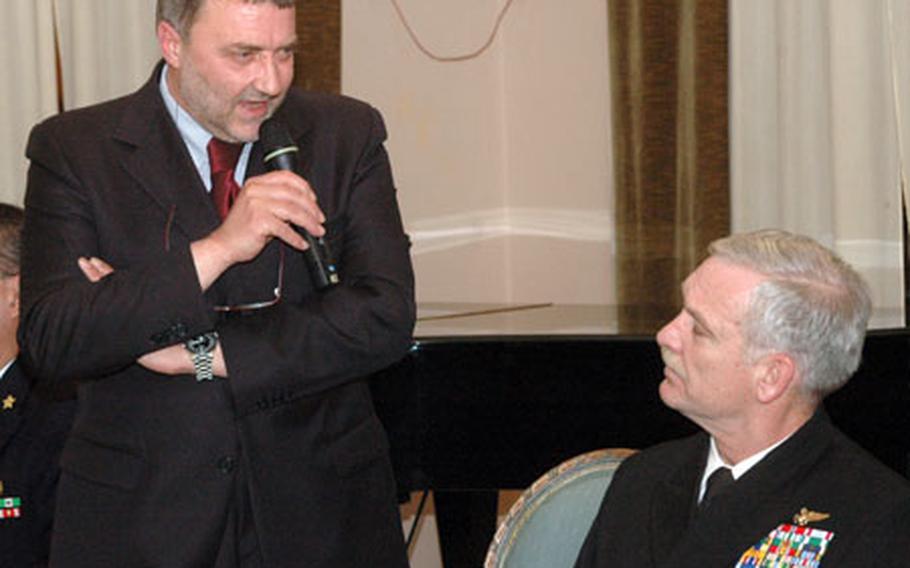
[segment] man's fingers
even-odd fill
[[[93,283],[97,282],[114,271],[112,267],[104,261],[96,257],[81,257],[76,260],[78,265],[88,280]]]
[[[77,259],[77,263],[79,267],[84,275],[89,281],[93,283],[98,281],[101,277],[97,272],[93,266],[89,263],[88,259],[81,257]]]
[[[300,197],[295,191],[289,191],[285,187],[261,189],[247,197],[251,215],[249,223],[253,226],[258,222],[266,221],[266,231],[271,235],[278,236],[275,232],[277,228],[275,223],[296,226],[305,230],[315,236],[321,236],[325,234],[325,230],[322,224],[325,220],[325,216],[314,201]]]
[[[314,236],[320,237],[326,233],[322,224],[325,220],[325,215],[316,203],[315,194],[304,179],[290,172],[272,172],[248,179],[222,225],[211,235],[212,241],[218,246],[213,249],[207,245],[204,250],[220,250],[220,260],[211,265],[217,268],[212,274],[220,274],[219,270],[238,262],[244,262],[256,257],[270,240],[276,238],[299,250],[305,250],[307,246],[305,239],[298,233],[299,228]]]
[[[247,197],[253,203],[257,202],[284,220],[288,221],[321,234],[321,229],[316,229],[316,224],[324,223],[326,219],[324,214],[317,202],[316,194],[304,179],[291,172],[274,172],[255,178],[245,186],[240,198]]]
[[[321,217],[308,210],[303,210],[297,209],[292,211],[280,211],[276,212],[276,218],[280,221],[287,225],[292,225],[300,228],[306,231],[310,234],[318,237],[325,235],[325,230],[320,219]]]
[[[90,257],[89,261],[104,277],[115,271],[112,267],[102,259],[95,257]]]
[[[306,250],[309,246],[304,238],[299,233],[286,223],[280,223],[273,231],[274,236],[290,246],[299,250]]]
[[[318,200],[315,192],[307,181],[295,173],[286,171],[274,171],[257,178],[266,183],[272,185],[279,185],[291,188],[305,198],[314,202]]]

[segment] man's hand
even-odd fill
[[[195,371],[190,354],[182,344],[177,344],[143,355],[137,360],[138,364],[151,371],[167,375],[194,374]],[[76,261],[83,273],[90,282],[96,283],[115,271],[106,261],[96,257],[81,257]],[[220,377],[227,378],[227,370],[220,342],[213,353],[213,374]]]
[[[232,265],[254,259],[273,238],[277,238],[297,250],[305,250],[308,244],[293,226],[300,227],[316,237],[323,236],[325,216],[318,206],[315,193],[305,179],[289,171],[276,171],[248,179],[241,190],[227,217],[219,227],[205,238],[192,243],[191,250],[201,287],[205,291],[226,270]]]

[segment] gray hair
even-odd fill
[[[21,236],[24,219],[24,213],[21,208],[10,204],[0,203],[0,277],[4,278],[17,275],[20,271]]]
[[[820,399],[844,385],[859,365],[865,333],[871,309],[868,287],[860,275],[838,256],[809,237],[776,230],[765,230],[734,235],[712,242],[708,250],[710,255],[763,274],[769,278],[753,290],[741,326],[746,347],[745,358],[753,362],[767,353],[784,352],[793,357],[802,378],[802,387],[805,393]]]
[[[188,38],[188,33],[193,24],[200,9],[207,0],[158,0],[156,10],[156,25],[164,21],[170,23],[184,39]],[[295,6],[295,0],[243,0],[244,2],[254,4],[271,3],[281,8],[290,8]]]

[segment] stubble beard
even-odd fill
[[[230,142],[253,142],[257,140],[259,128],[262,122],[271,117],[284,98],[285,94],[274,98],[263,95],[251,88],[245,90],[239,95],[222,101],[217,95],[217,90],[207,81],[205,76],[198,72],[190,61],[186,60],[180,74],[179,89],[185,108],[197,122],[217,138]],[[235,114],[242,101],[267,102],[267,110],[263,117],[244,122]],[[246,126],[252,124],[250,131],[246,132]]]

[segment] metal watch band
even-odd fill
[[[193,353],[191,358],[194,366],[197,382],[208,381],[213,380],[213,354],[212,350],[207,352],[199,353]]]
[[[208,381],[213,380],[213,361],[214,353],[218,340],[218,336],[217,332],[211,331],[197,336],[186,341],[185,347],[190,353],[193,364],[197,382]]]

